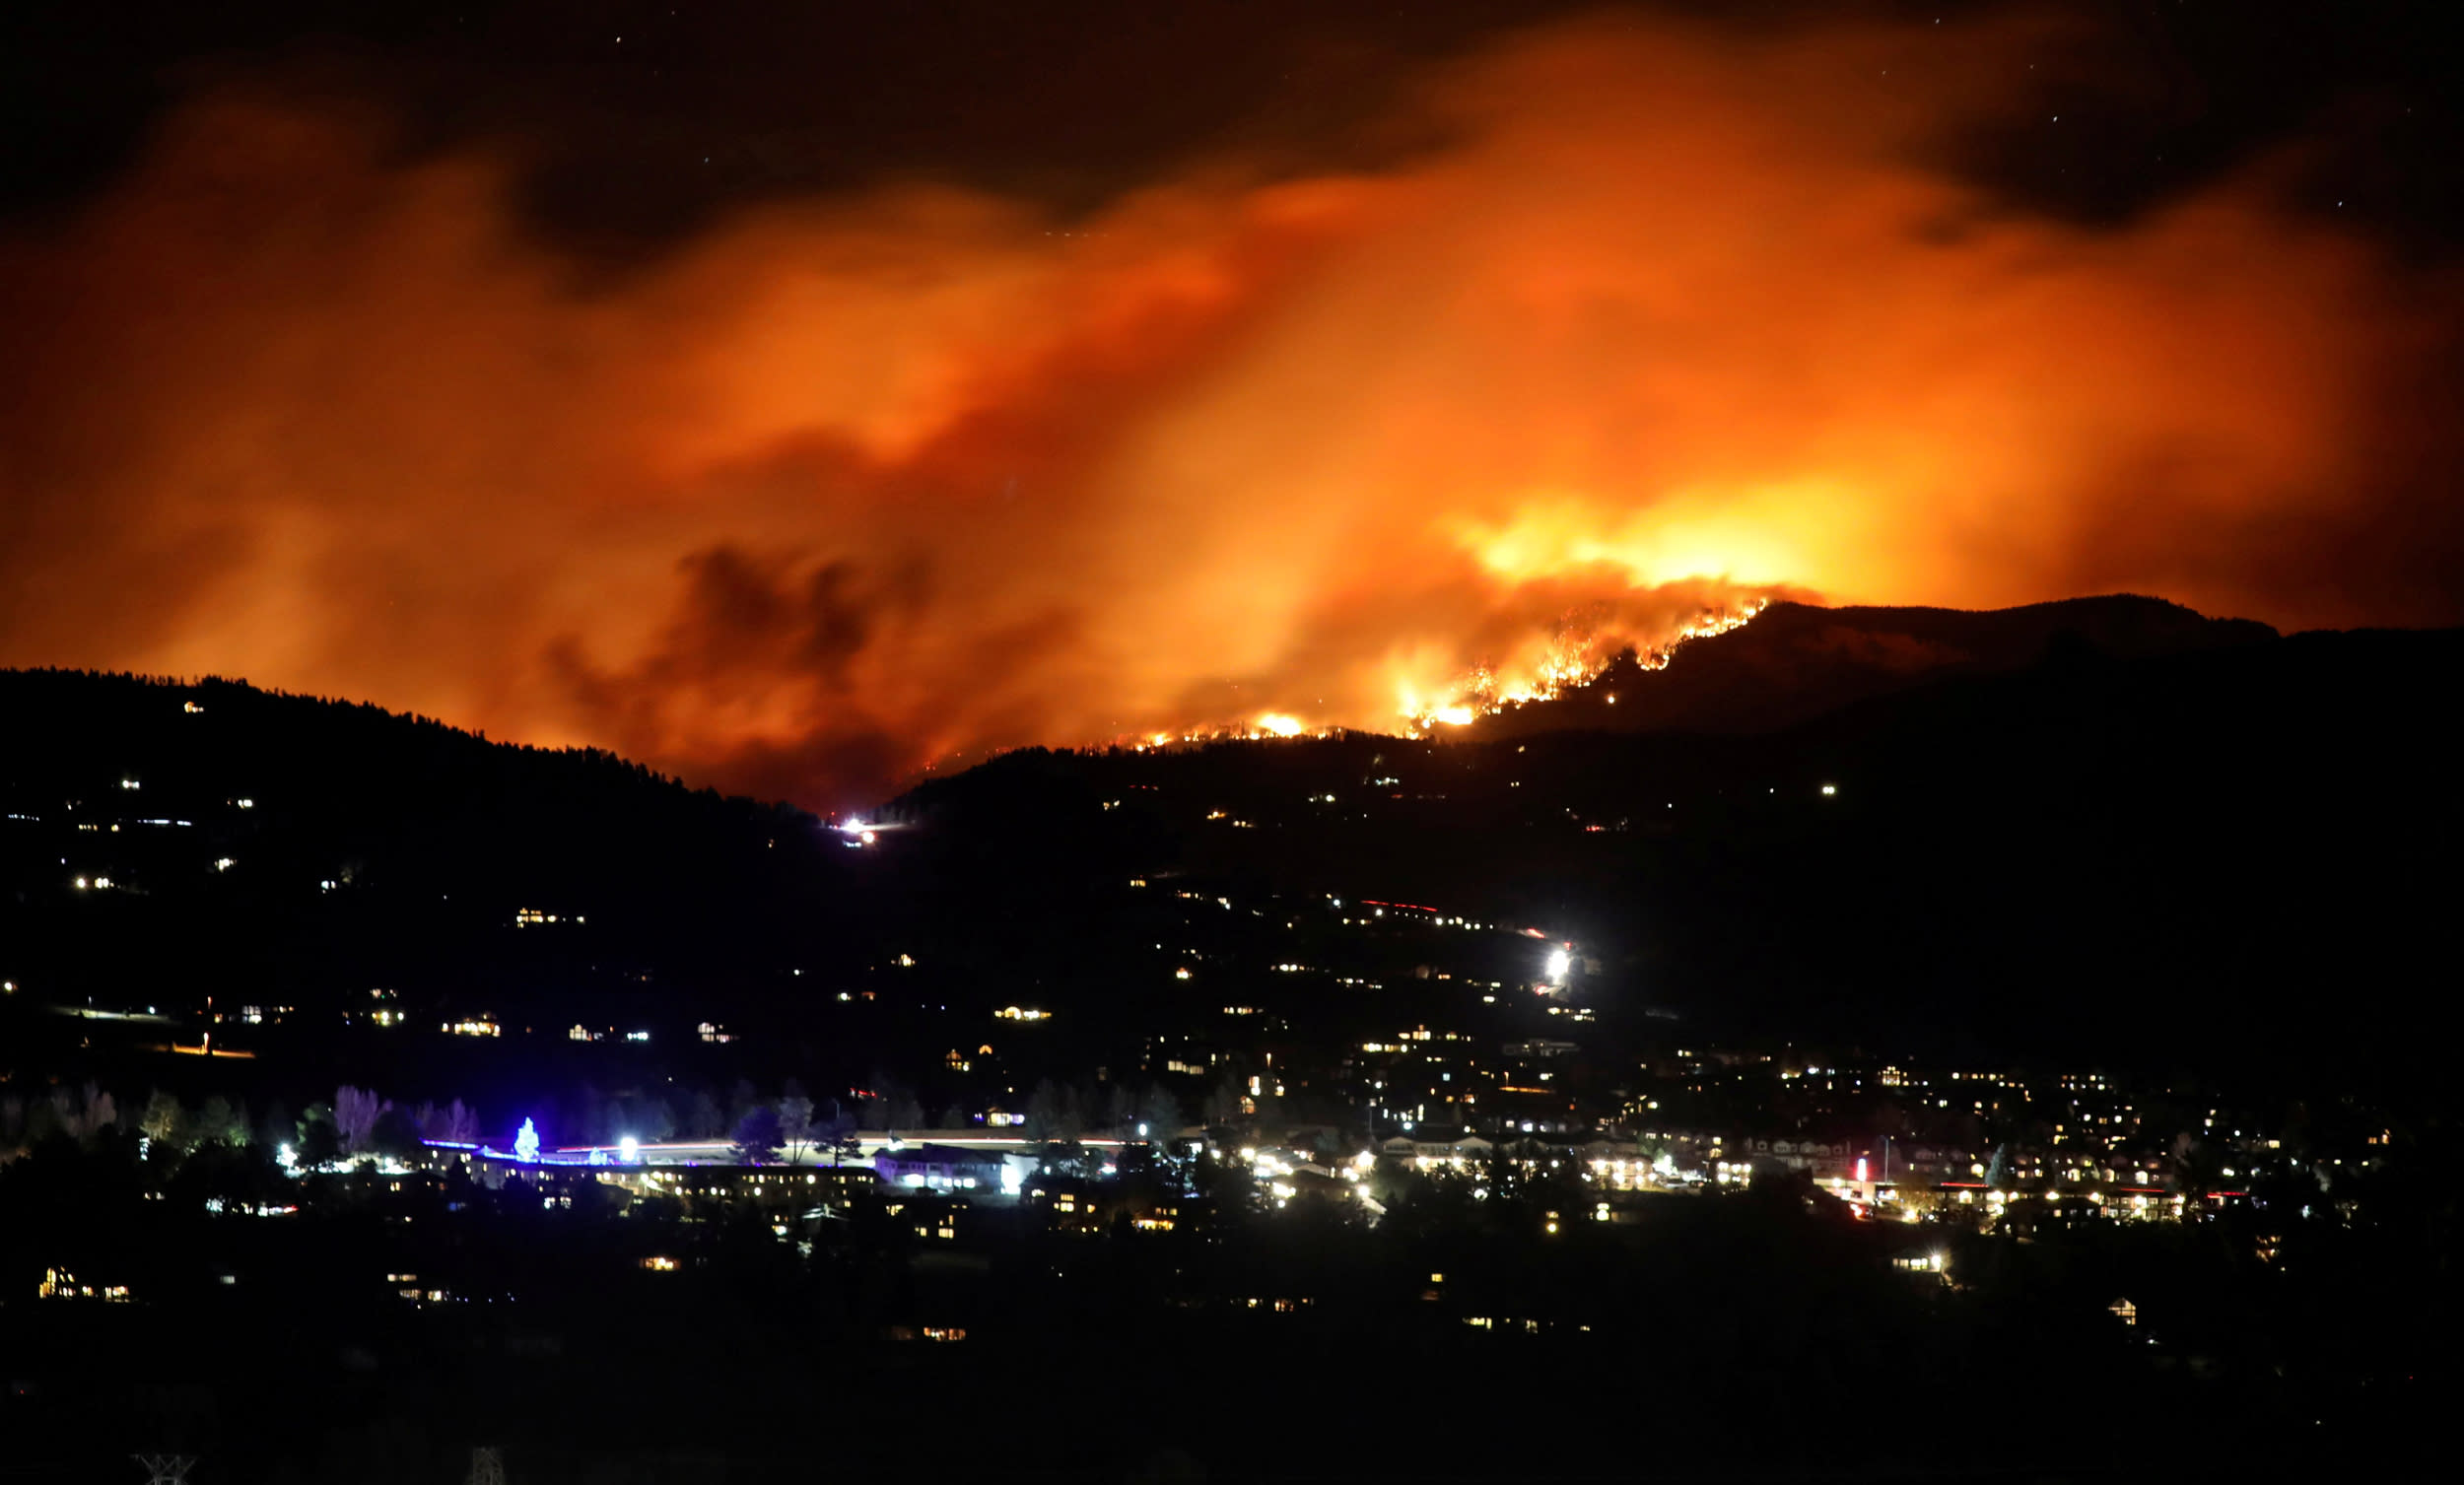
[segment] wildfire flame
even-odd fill
[[[1401,689],[1399,713],[1412,733],[1426,733],[1439,726],[1462,726],[1508,707],[1552,700],[1572,688],[1587,685],[1601,675],[1620,650],[1632,646],[1641,669],[1664,669],[1677,649],[1688,641],[1724,634],[1744,626],[1769,605],[1767,599],[1750,599],[1733,609],[1707,613],[1682,624],[1661,641],[1636,644],[1624,634],[1593,632],[1554,635],[1527,661],[1503,672],[1486,665],[1475,668],[1434,703],[1425,703],[1407,684]]]
[[[1431,70],[1375,136],[1419,142],[1359,169],[1222,156],[1193,163],[1065,223],[1035,202],[920,183],[743,211],[616,275],[594,274],[523,225],[517,165],[479,150],[438,159],[267,89],[208,96],[165,127],[142,166],[83,213],[0,245],[0,662],[221,674],[415,710],[533,743],[595,743],[734,790],[855,807],[934,761],[1014,745],[1449,726],[1584,682],[1629,645],[1650,665],[1784,596],[1982,606],[2127,589],[2284,623],[2453,621],[2423,473],[2454,465],[2435,371],[2454,320],[2453,295],[2349,234],[2280,210],[2268,164],[2095,229],[2032,215],[1938,166],[1942,133],[2008,123],[2008,78],[2040,53],[2041,23],[1731,34],[1618,22],[1542,29]]]

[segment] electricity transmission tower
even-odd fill
[[[174,1454],[141,1454],[132,1455],[133,1460],[149,1470],[149,1485],[184,1485],[188,1474],[198,1462],[198,1456]]]

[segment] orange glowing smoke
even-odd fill
[[[1986,606],[2126,587],[2285,623],[2431,618],[2379,573],[2378,514],[2405,497],[2386,450],[2420,451],[2387,411],[2446,329],[2367,244],[2271,211],[2262,178],[2233,181],[2121,229],[2086,230],[2004,213],[1921,162],[1941,134],[1989,119],[2011,33],[1969,33],[1969,91],[1919,96],[1881,77],[1912,38],[1882,31],[1741,43],[1607,25],[1552,30],[1432,76],[1410,108],[1429,147],[1378,172],[1275,177],[1218,159],[1061,227],[1031,204],[918,186],[745,214],[615,283],[591,278],[514,224],[501,161],[389,162],[382,129],[231,96],[189,109],[122,188],[56,233],[0,249],[9,395],[0,419],[0,661],[240,675],[290,689],[369,698],[530,741],[601,743],[722,786],[853,803],[928,761],[991,746],[1167,734],[1218,721],[1279,731],[1431,718],[1531,690],[1776,593]]]

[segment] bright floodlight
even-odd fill
[[[640,1154],[640,1144],[637,1138],[629,1134],[620,1138],[618,1149],[620,1159],[627,1164],[639,1164]]]
[[[1571,961],[1569,952],[1562,948],[1550,951],[1546,963],[1546,978],[1553,982],[1563,984],[1570,973]]]

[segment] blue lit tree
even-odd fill
[[[733,1159],[739,1164],[755,1165],[773,1162],[779,1158],[783,1141],[780,1117],[776,1111],[766,1105],[749,1111],[737,1125],[734,1137]]]
[[[839,1102],[833,1099],[831,1115],[819,1126],[819,1139],[831,1153],[833,1167],[839,1166],[847,1159],[861,1156],[861,1146],[856,1136],[856,1121],[848,1115]]]
[[[540,1141],[532,1119],[526,1117],[516,1135],[514,1143],[514,1153],[517,1159],[523,1162],[535,1162],[539,1156]]]
[[[777,1110],[782,1132],[787,1142],[789,1158],[793,1158],[802,1145],[809,1141],[813,1133],[814,1107],[812,1101],[799,1091],[791,1091],[780,1100]],[[790,1079],[789,1089],[796,1087]]]

